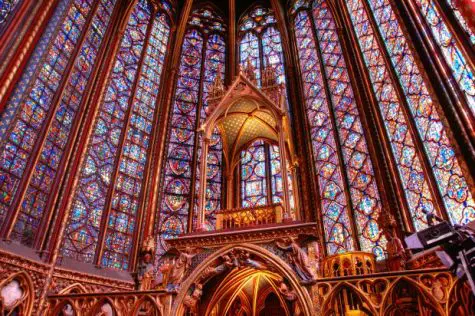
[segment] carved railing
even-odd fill
[[[312,295],[316,309],[316,314],[321,315],[334,314],[336,310],[345,315],[373,315],[377,316],[396,315],[409,315],[415,312],[419,315],[457,315],[461,316],[472,315],[475,308],[475,301],[466,282],[459,280],[443,267],[430,269],[410,271],[412,270],[369,274],[353,276],[342,276],[318,279],[312,290]]]
[[[250,208],[238,208],[225,210],[221,210],[216,213],[217,218],[216,223],[216,230],[232,229],[256,226],[282,223],[283,213],[283,208],[281,204],[273,204],[271,205],[267,205]]]
[[[165,291],[156,291],[115,292],[103,293],[89,293],[54,295],[48,296],[46,315],[72,315],[76,316],[87,315],[115,315],[119,316],[138,315],[158,316],[165,315],[169,315],[172,301],[172,295]]]
[[[321,270],[324,277],[334,277],[351,276],[364,275],[371,274],[375,272],[375,256],[371,253],[364,252],[358,251],[348,252],[327,257],[323,259],[322,264]]]

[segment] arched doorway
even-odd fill
[[[294,314],[293,303],[285,298],[279,290],[282,277],[279,275],[266,270],[261,271],[257,271],[251,268],[245,268],[241,270],[236,269],[227,274],[220,282],[211,298],[207,304],[205,315],[239,315],[245,314],[249,316],[266,315],[277,315],[288,316]]]
[[[312,315],[312,301],[308,292],[300,284],[298,279],[287,263],[274,254],[259,246],[250,244],[225,246],[211,255],[198,266],[183,283],[172,309],[172,315],[210,315],[214,316],[227,315],[244,315],[248,316],[269,315],[270,311],[276,315]]]

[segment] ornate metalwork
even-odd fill
[[[274,204],[272,205],[260,206],[252,208],[239,208],[217,211],[217,223],[216,228],[217,230],[224,229],[231,229],[271,224],[277,224],[282,223],[283,209],[281,204]]]

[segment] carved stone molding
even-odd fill
[[[289,223],[278,225],[260,226],[241,230],[204,232],[184,235],[174,239],[165,240],[170,247],[173,247],[179,249],[184,249],[187,247],[222,247],[223,245],[241,243],[263,243],[276,240],[276,239],[284,237],[297,237],[300,235],[317,235],[317,223]]]

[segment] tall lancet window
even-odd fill
[[[200,125],[205,120],[207,113],[207,98],[210,87],[219,73],[220,77],[224,80],[225,68],[225,27],[221,18],[209,7],[202,7],[192,12],[184,38],[174,100],[169,126],[168,138],[164,176],[161,188],[157,230],[159,237],[159,254],[164,250],[164,239],[173,237],[193,229],[196,207],[192,210],[192,205],[197,205],[197,194],[199,190],[200,142],[200,135],[196,132]],[[222,160],[222,146],[220,134],[216,131],[211,140],[208,155],[208,172],[205,213],[205,225],[209,228],[214,227],[214,212],[221,208]]]
[[[265,67],[271,66],[276,70],[278,83],[286,84],[283,51],[280,33],[277,28],[277,21],[272,10],[257,5],[241,18],[239,25],[240,48],[239,52],[241,68],[246,67],[248,61],[254,67],[258,86],[261,86],[261,75]]]
[[[254,6],[240,19],[239,28],[240,43],[239,48],[240,64],[241,68],[247,68],[250,64],[254,69],[258,87],[260,87],[263,72],[266,67],[273,67],[275,71],[277,82],[284,85],[284,94],[288,95],[285,89],[286,82],[283,51],[280,33],[277,28],[277,21],[271,9],[258,6]],[[270,145],[262,141],[256,141],[241,153],[241,207],[249,207],[282,202],[282,180],[280,174],[280,158],[278,148],[274,145]],[[291,193],[290,200],[292,208],[294,201]],[[289,175],[290,191],[292,185],[291,176]]]
[[[165,10],[169,5],[163,2],[161,6],[154,6],[147,0],[139,0],[132,8],[121,40],[116,53],[114,63],[106,83],[105,94],[100,104],[93,126],[92,131],[78,176],[78,184],[73,194],[69,220],[62,250],[64,256],[76,258],[82,261],[120,269],[127,269],[134,242],[134,234],[138,227],[137,218],[144,184],[147,163],[150,153],[150,144],[159,109],[157,104],[165,55],[167,49],[170,30],[169,16]]]
[[[27,245],[40,244],[51,217],[50,213],[58,188],[56,184],[60,178],[64,168],[73,137],[77,130],[80,113],[84,111],[86,91],[91,84],[90,80],[98,62],[100,51],[105,48],[105,39],[114,9],[117,0],[86,1],[60,0],[21,77],[13,92],[5,103],[5,109],[1,116],[0,129],[0,223],[3,223],[3,235],[21,241]]]
[[[389,1],[350,0],[345,2],[373,88],[374,93],[379,106],[381,119],[383,120],[405,194],[408,207],[415,229],[419,230],[427,226],[423,210],[446,215],[453,223],[465,224],[475,219],[475,203],[454,147],[450,139],[449,129],[445,125],[438,103],[431,95],[426,81],[418,64]],[[391,72],[395,73],[396,80],[392,80]],[[468,65],[459,65],[463,68]]]
[[[472,114],[472,119],[475,119],[475,67],[473,61],[470,61],[470,56],[465,53],[453,30],[449,26],[448,21],[443,17],[440,5],[433,0],[412,0],[418,12],[422,18],[418,20],[425,33],[428,29],[427,35],[434,41],[435,45],[431,45],[431,49],[436,56],[442,55],[443,59],[450,69],[455,82],[459,89],[465,97]],[[392,23],[396,20],[382,12],[387,10],[382,7],[390,5],[387,1],[380,2],[378,1],[368,1],[373,13],[376,21],[386,24]],[[454,11],[462,28],[463,26],[474,41],[475,37],[466,24],[459,11]],[[391,34],[384,34],[383,37],[387,40]],[[380,29],[384,33],[384,26],[380,24]]]
[[[372,252],[379,258],[384,257],[385,240],[378,225],[378,219],[381,214],[381,202],[363,127],[342,49],[336,25],[331,11],[325,0],[298,1],[292,9],[294,27],[304,91],[305,104],[310,132],[316,173],[321,199],[321,210],[327,250],[329,255],[359,249]]]

